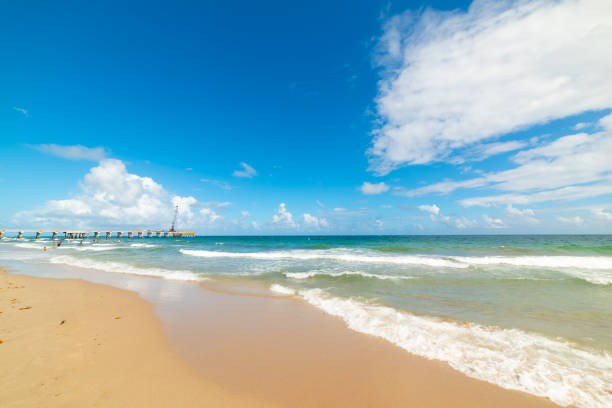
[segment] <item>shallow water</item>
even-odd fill
[[[65,265],[110,273],[148,275],[167,279],[190,281],[208,280],[267,287],[274,291],[301,297],[313,305],[344,319],[349,328],[382,337],[415,354],[444,361],[468,375],[506,387],[548,397],[559,404],[583,406],[612,406],[612,236],[436,236],[294,237],[200,237],[192,239],[136,238],[116,242],[112,240],[66,242],[60,248],[51,249],[49,241],[3,239],[0,243],[0,259],[20,259],[31,264]],[[47,252],[40,251],[43,245],[50,247]]]

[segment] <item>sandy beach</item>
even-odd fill
[[[230,293],[217,287],[192,287],[195,292],[173,308],[150,304],[133,292],[76,279],[52,279],[18,275],[3,269],[0,279],[0,359],[4,368],[0,374],[0,405],[5,407],[58,406],[230,406],[326,406],[517,407],[555,406],[547,400],[466,377],[442,363],[414,356],[380,339],[351,331],[341,321],[290,297]]]

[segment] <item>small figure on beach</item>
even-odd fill
[[[83,245],[83,241],[82,239],[79,243],[79,246],[82,246]]]
[[[47,248],[46,250],[46,246],[43,246],[42,251],[45,252],[46,252]]]
[[[58,241],[57,243],[57,247],[60,247],[62,245],[62,241]]]

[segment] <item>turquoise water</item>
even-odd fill
[[[249,237],[198,237],[191,239],[137,238],[133,239],[65,242],[60,248],[41,252],[41,245],[49,246],[49,241],[2,239],[0,246],[0,257],[20,259],[39,264],[49,263],[116,273],[142,274],[182,280],[217,280],[232,284],[260,285],[279,295],[294,296],[343,319],[351,329],[382,337],[412,353],[444,361],[465,374],[511,388],[546,396],[559,404],[583,406],[612,406],[612,235],[524,236],[333,236]]]

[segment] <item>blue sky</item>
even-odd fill
[[[205,2],[22,2],[3,5],[0,20],[3,56],[0,99],[0,226],[5,227],[119,227],[157,228],[169,225],[175,203],[180,207],[179,227],[207,234],[484,233],[612,233],[612,59],[608,49],[612,39],[612,5],[606,1],[542,1],[437,1],[301,3]]]

